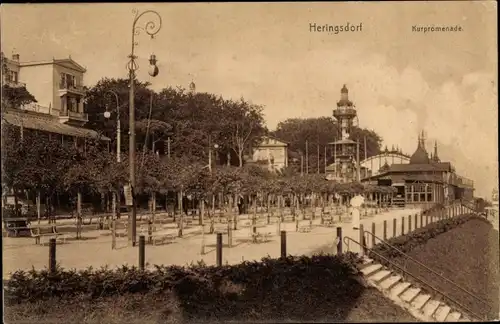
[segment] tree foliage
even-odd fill
[[[300,167],[300,155],[304,156],[304,171],[306,166],[306,157],[308,160],[309,173],[316,172],[318,167],[318,161],[320,168],[320,172],[323,172],[326,156],[327,166],[333,162],[333,146],[328,144],[340,139],[337,136],[339,129],[338,123],[332,118],[328,117],[321,117],[319,118],[308,118],[304,119],[292,118],[279,123],[276,129],[272,134],[275,137],[288,143],[289,155],[289,160],[296,169]],[[364,139],[366,136],[367,150],[367,157],[375,155],[379,153],[382,139],[375,132],[371,130],[354,127],[351,131],[351,139],[360,141],[360,159],[364,158]],[[308,157],[305,156],[307,151]]]

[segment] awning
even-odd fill
[[[53,133],[70,136],[84,138],[91,138],[109,141],[111,140],[107,137],[101,135],[93,130],[73,126],[61,123],[53,116],[35,115],[23,112],[7,112],[3,115],[3,119],[8,123],[12,125],[25,128]]]

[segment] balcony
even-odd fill
[[[30,104],[25,104],[20,106],[19,108],[22,110],[35,112],[40,113],[50,114],[50,110],[52,110],[48,107],[42,106],[38,104],[34,103],[28,103]]]
[[[85,89],[81,86],[66,82],[60,82],[59,85],[59,96],[67,95],[68,93],[71,94],[82,96],[85,94]]]
[[[85,113],[76,112],[68,110],[64,112],[62,111],[59,116],[59,119],[61,123],[75,124],[76,125],[81,126],[88,122],[88,115],[89,114]]]

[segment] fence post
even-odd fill
[[[397,225],[397,220],[395,217],[393,220],[393,236],[391,237],[396,237],[396,233],[397,227],[396,229]]]
[[[343,251],[342,248],[343,248],[342,243],[342,227],[337,227],[337,236],[336,240],[337,244],[337,255],[341,255]]]
[[[426,227],[429,223],[429,217],[428,212],[427,214],[426,212],[425,219]]]
[[[408,217],[408,232],[409,234],[412,230],[412,217],[410,214]]]
[[[414,217],[414,229],[416,230],[418,227],[418,214],[415,214]]]
[[[404,235],[405,228],[404,223],[405,225],[405,218],[403,215],[401,219],[402,220],[401,225],[401,235]]]
[[[387,240],[387,222],[385,219],[383,222],[383,239],[384,241]]]
[[[372,222],[371,231],[372,233],[371,238],[372,236],[371,244],[372,249],[375,245],[375,238],[376,232],[375,234],[376,229],[375,224],[376,223]]]
[[[360,252],[360,256],[364,256],[365,254],[366,247],[366,243],[364,233],[364,228],[362,224],[360,224],[359,231],[359,242],[361,246]]]
[[[286,231],[282,230],[284,231],[281,231],[281,256],[282,258],[286,258],[287,254],[286,239]],[[338,228],[337,231],[338,233]]]
[[[420,227],[424,227],[423,217],[423,213],[421,211],[420,213]]]
[[[49,242],[49,269],[50,273],[54,273],[56,270],[56,240],[55,238],[51,238]]]
[[[143,235],[142,234],[139,238],[139,268],[140,270],[144,270],[145,266],[145,236]]]
[[[222,265],[222,233],[217,233],[216,250],[216,263],[218,267],[221,267]]]

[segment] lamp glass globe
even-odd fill
[[[111,114],[109,111],[105,111],[107,112],[104,112],[104,117],[106,118],[110,118]]]

